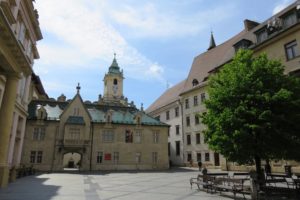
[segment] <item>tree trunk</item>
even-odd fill
[[[260,157],[256,155],[255,158],[256,171],[257,175],[258,182],[261,187],[261,184],[263,180],[263,176],[261,168],[261,159]]]

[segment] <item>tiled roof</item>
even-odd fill
[[[174,86],[170,88],[166,91],[153,103],[146,109],[146,113],[149,113],[157,109],[167,105],[175,101],[179,98],[179,95],[182,91],[184,84],[186,80],[184,80]]]
[[[141,117],[141,123],[144,125],[165,126],[169,126],[151,117],[137,109],[133,107],[119,106],[115,106],[103,105],[88,103],[84,103],[84,105],[91,117],[92,122],[99,123],[105,123],[106,121],[105,117],[108,112],[112,112],[112,123],[117,124],[136,124],[135,116],[140,115]],[[44,100],[33,100],[29,105],[28,111],[29,113],[28,119],[36,119],[36,109],[41,106],[45,106],[44,107],[47,113],[47,120],[54,120],[59,121],[61,113],[62,113],[69,103],[70,102],[63,102]],[[66,123],[77,124],[84,124],[85,122],[81,116],[69,116]]]
[[[242,39],[247,39],[251,41],[254,41],[254,35],[250,32],[246,30],[243,30],[238,34],[231,38],[225,42],[195,57],[186,82],[185,83],[182,93],[188,92],[189,91],[194,88],[193,83],[192,83],[194,79],[198,80],[199,84],[203,83],[205,81],[209,74],[209,72],[225,64],[230,61],[233,57],[235,53],[235,49],[234,49],[233,45]]]

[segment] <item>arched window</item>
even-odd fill
[[[198,85],[199,83],[197,79],[193,79],[192,84],[194,86]]]
[[[114,79],[113,84],[116,85],[118,84],[118,80],[116,79]]]

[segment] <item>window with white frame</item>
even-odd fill
[[[175,110],[175,117],[178,117],[179,115],[179,107],[176,107]]]
[[[75,140],[79,140],[80,138],[80,128],[76,128],[72,127],[74,128],[69,128],[69,139]]]
[[[114,134],[112,130],[104,130],[102,136],[103,143],[104,142],[113,142],[114,140]]]
[[[38,152],[34,151],[31,151],[30,154],[30,163],[35,163],[36,157],[36,153]]]
[[[141,153],[140,152],[136,152],[136,158],[135,159],[137,164],[140,163],[141,163]]]
[[[135,133],[135,143],[141,143],[142,133],[140,130],[137,130]]]
[[[158,143],[159,141],[159,131],[154,131],[153,134],[153,143]]]
[[[113,157],[113,159],[114,163],[118,163],[119,161],[119,152],[114,152]]]
[[[299,52],[297,44],[297,41],[295,40],[291,42],[286,44],[285,47],[286,56],[287,60],[290,60],[295,58],[295,57],[299,56]]]
[[[33,133],[33,140],[37,140],[41,141],[39,140],[44,140],[45,136],[45,127],[35,127]]]
[[[170,112],[168,111],[166,111],[166,120],[169,120],[170,118]]]

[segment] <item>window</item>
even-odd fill
[[[195,123],[197,126],[200,122],[198,115],[196,113],[195,118]]]
[[[166,111],[166,120],[169,120],[170,118],[170,112],[168,111]]]
[[[80,138],[80,128],[70,128],[69,131],[69,136],[70,138],[69,139],[75,140],[79,140]]]
[[[207,151],[207,153],[205,153],[205,161],[210,161],[210,155]]]
[[[142,135],[141,131],[136,131],[135,134],[135,143],[141,143],[141,139]]]
[[[42,159],[43,153],[42,151],[38,151],[37,158],[37,163],[42,163]]]
[[[197,79],[193,79],[192,84],[193,86],[197,86],[199,83]]]
[[[257,42],[260,43],[267,39],[268,38],[268,34],[266,29],[265,28],[256,34],[257,38]]]
[[[30,156],[30,163],[35,163],[36,151],[31,151]]]
[[[198,104],[198,97],[196,96],[194,96],[194,106],[197,106]]]
[[[296,40],[293,41],[285,45],[285,49],[287,60],[290,60],[298,56],[299,56],[299,52],[297,46],[298,48]]]
[[[205,93],[201,93],[201,103],[203,103],[204,102],[206,98]]]
[[[191,161],[192,160],[192,156],[191,152],[188,152],[187,155],[187,161]]]
[[[153,143],[158,143],[159,141],[159,133],[160,132],[156,131],[154,132],[153,133]]]
[[[201,160],[201,153],[197,153],[197,161],[200,162],[201,162],[202,158]]]
[[[283,26],[286,28],[296,23],[297,23],[297,17],[295,13],[294,12],[288,15],[283,18]]]
[[[97,152],[97,163],[102,163],[103,157],[103,152]]]
[[[175,117],[178,117],[179,115],[179,107],[176,107],[175,110]]]
[[[138,152],[136,154],[136,163],[141,163],[141,154],[142,153]]]
[[[153,164],[157,164],[158,162],[158,153],[156,152],[152,152],[152,162]]]
[[[33,136],[33,140],[44,140],[45,136],[45,128],[43,127],[38,127],[34,128]]]
[[[104,142],[113,142],[114,140],[114,133],[110,130],[104,130],[103,133],[103,139],[102,137],[103,141]]]
[[[191,134],[187,135],[187,145],[190,145],[191,143],[191,135],[189,135]]]
[[[119,152],[114,152],[113,157],[113,159],[114,163],[118,163],[119,161]]]
[[[190,126],[190,117],[188,115],[186,118],[186,126]]]
[[[79,116],[80,112],[80,109],[78,108],[74,108],[73,113],[74,116]]]
[[[176,125],[176,135],[179,135],[180,133],[180,125]]]
[[[113,81],[114,85],[116,85],[118,84],[118,80],[116,79],[114,79],[114,83]]]
[[[131,131],[127,129],[126,131],[125,129],[125,142],[128,143],[132,143],[133,141],[133,135],[132,131]]]
[[[189,99],[185,99],[185,108],[188,109],[189,107]]]
[[[201,143],[200,140],[200,133],[197,133],[196,136],[196,144],[200,144]]]
[[[179,156],[180,156],[180,141],[175,141],[176,143],[176,155]]]
[[[24,42],[26,33],[26,29],[24,23],[22,22],[18,23],[20,24],[19,28],[19,32],[18,39],[19,41],[23,46]]]

